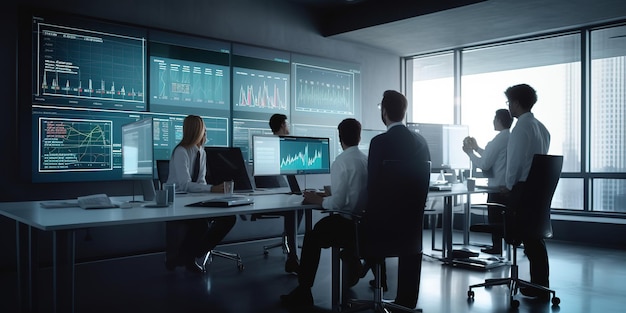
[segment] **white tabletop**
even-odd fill
[[[301,205],[302,196],[282,194],[248,196],[254,199],[254,204],[227,208],[187,207],[185,205],[211,198],[225,196],[222,194],[191,194],[177,195],[174,204],[164,208],[149,208],[142,205],[151,203],[133,203],[133,207],[123,208],[91,209],[87,210],[77,207],[55,208],[42,208],[41,203],[47,201],[8,202],[0,203],[0,214],[33,227],[43,230],[66,230],[93,227],[108,226],[139,223],[159,222],[208,217],[212,217],[232,215],[319,208],[317,205]],[[132,197],[111,197],[114,203],[127,203]]]

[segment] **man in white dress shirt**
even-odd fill
[[[523,184],[527,177],[535,154],[548,154],[550,142],[550,134],[544,125],[534,117],[530,111],[537,100],[536,92],[532,87],[526,84],[520,84],[508,88],[505,93],[511,115],[519,120],[511,132],[507,149],[507,167],[505,184],[508,191],[513,190],[517,184]],[[543,239],[523,240],[525,252],[529,261],[531,282],[544,286],[549,287],[549,268],[547,250]],[[536,297],[547,302],[551,294],[534,289],[520,288],[521,293],[526,296]]]
[[[298,277],[299,285],[290,294],[280,296],[282,303],[289,307],[310,307],[314,304],[311,291],[319,264],[321,248],[337,247],[344,248],[340,253],[348,281],[343,282],[351,286],[355,285],[358,281],[361,265],[356,252],[356,238],[355,223],[352,219],[352,214],[361,215],[365,207],[366,197],[368,160],[366,156],[357,148],[360,140],[361,124],[355,119],[349,118],[342,121],[338,127],[340,141],[343,151],[335,160],[331,167],[331,195],[322,196],[314,192],[304,192],[304,202],[309,203],[320,204],[324,209],[344,211],[351,214],[332,214],[319,220],[312,230],[306,233],[303,242]]]
[[[494,130],[499,133],[486,145],[484,149],[478,146],[475,138],[471,137],[467,137],[464,141],[463,150],[470,158],[474,167],[480,168],[483,172],[484,176],[488,178],[488,186],[495,188],[504,188],[506,175],[507,146],[509,139],[510,129],[513,119],[510,113],[507,109],[500,109],[496,111],[493,122]],[[492,235],[492,248],[481,249],[482,252],[500,255],[502,252],[502,232],[494,232]],[[489,205],[488,208],[488,222],[491,224],[503,224],[502,207]],[[506,201],[501,193],[489,193],[487,203],[498,203],[505,204]]]

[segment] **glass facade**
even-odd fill
[[[563,173],[552,202],[553,209],[580,211],[615,212],[626,213],[626,26],[620,25],[513,41],[462,49],[434,56],[417,56],[410,59],[412,69],[421,73],[412,73],[413,82],[411,91],[414,121],[437,123],[449,123],[456,121],[469,126],[471,135],[477,139],[479,146],[484,147],[496,134],[493,125],[493,117],[497,109],[507,108],[504,92],[509,86],[524,83],[531,85],[537,91],[538,101],[531,111],[552,133],[549,154],[564,155]],[[461,90],[457,106],[447,104],[454,103],[454,90]],[[429,68],[437,68],[438,75],[427,76]],[[460,54],[460,61],[455,64],[453,56],[455,52]],[[419,114],[415,112],[432,112],[432,114]],[[439,102],[432,99],[439,96]]]

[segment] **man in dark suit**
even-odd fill
[[[407,106],[407,100],[400,92],[388,90],[383,93],[383,98],[380,104],[382,122],[387,126],[387,131],[371,139],[368,161],[368,201],[366,210],[363,216],[363,223],[375,223],[381,220],[380,217],[385,215],[390,202],[384,193],[380,192],[389,181],[383,180],[383,160],[399,160],[430,161],[430,154],[426,140],[420,135],[411,131],[402,123],[405,117]],[[413,309],[417,303],[420,281],[422,257],[421,237],[418,241],[416,251],[421,251],[417,254],[398,257],[398,282],[395,303]],[[423,219],[423,207],[421,213],[418,218]],[[398,205],[397,201],[390,201],[394,205]],[[418,205],[416,210],[420,209]]]

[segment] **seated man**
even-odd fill
[[[356,253],[356,237],[355,223],[352,219],[354,214],[359,216],[364,207],[366,199],[367,169],[367,158],[358,148],[360,138],[361,124],[355,119],[349,118],[342,121],[338,126],[340,143],[344,151],[336,158],[331,167],[331,182],[332,194],[323,197],[313,192],[304,192],[305,203],[321,204],[324,209],[342,210],[352,214],[333,214],[323,218],[309,231],[305,235],[301,252],[300,266],[298,272],[299,285],[289,294],[280,296],[282,303],[291,307],[309,307],[313,305],[313,299],[311,291],[318,267],[322,248],[337,247],[343,248],[341,255],[348,278],[347,285],[354,286],[358,281],[361,264]]]

